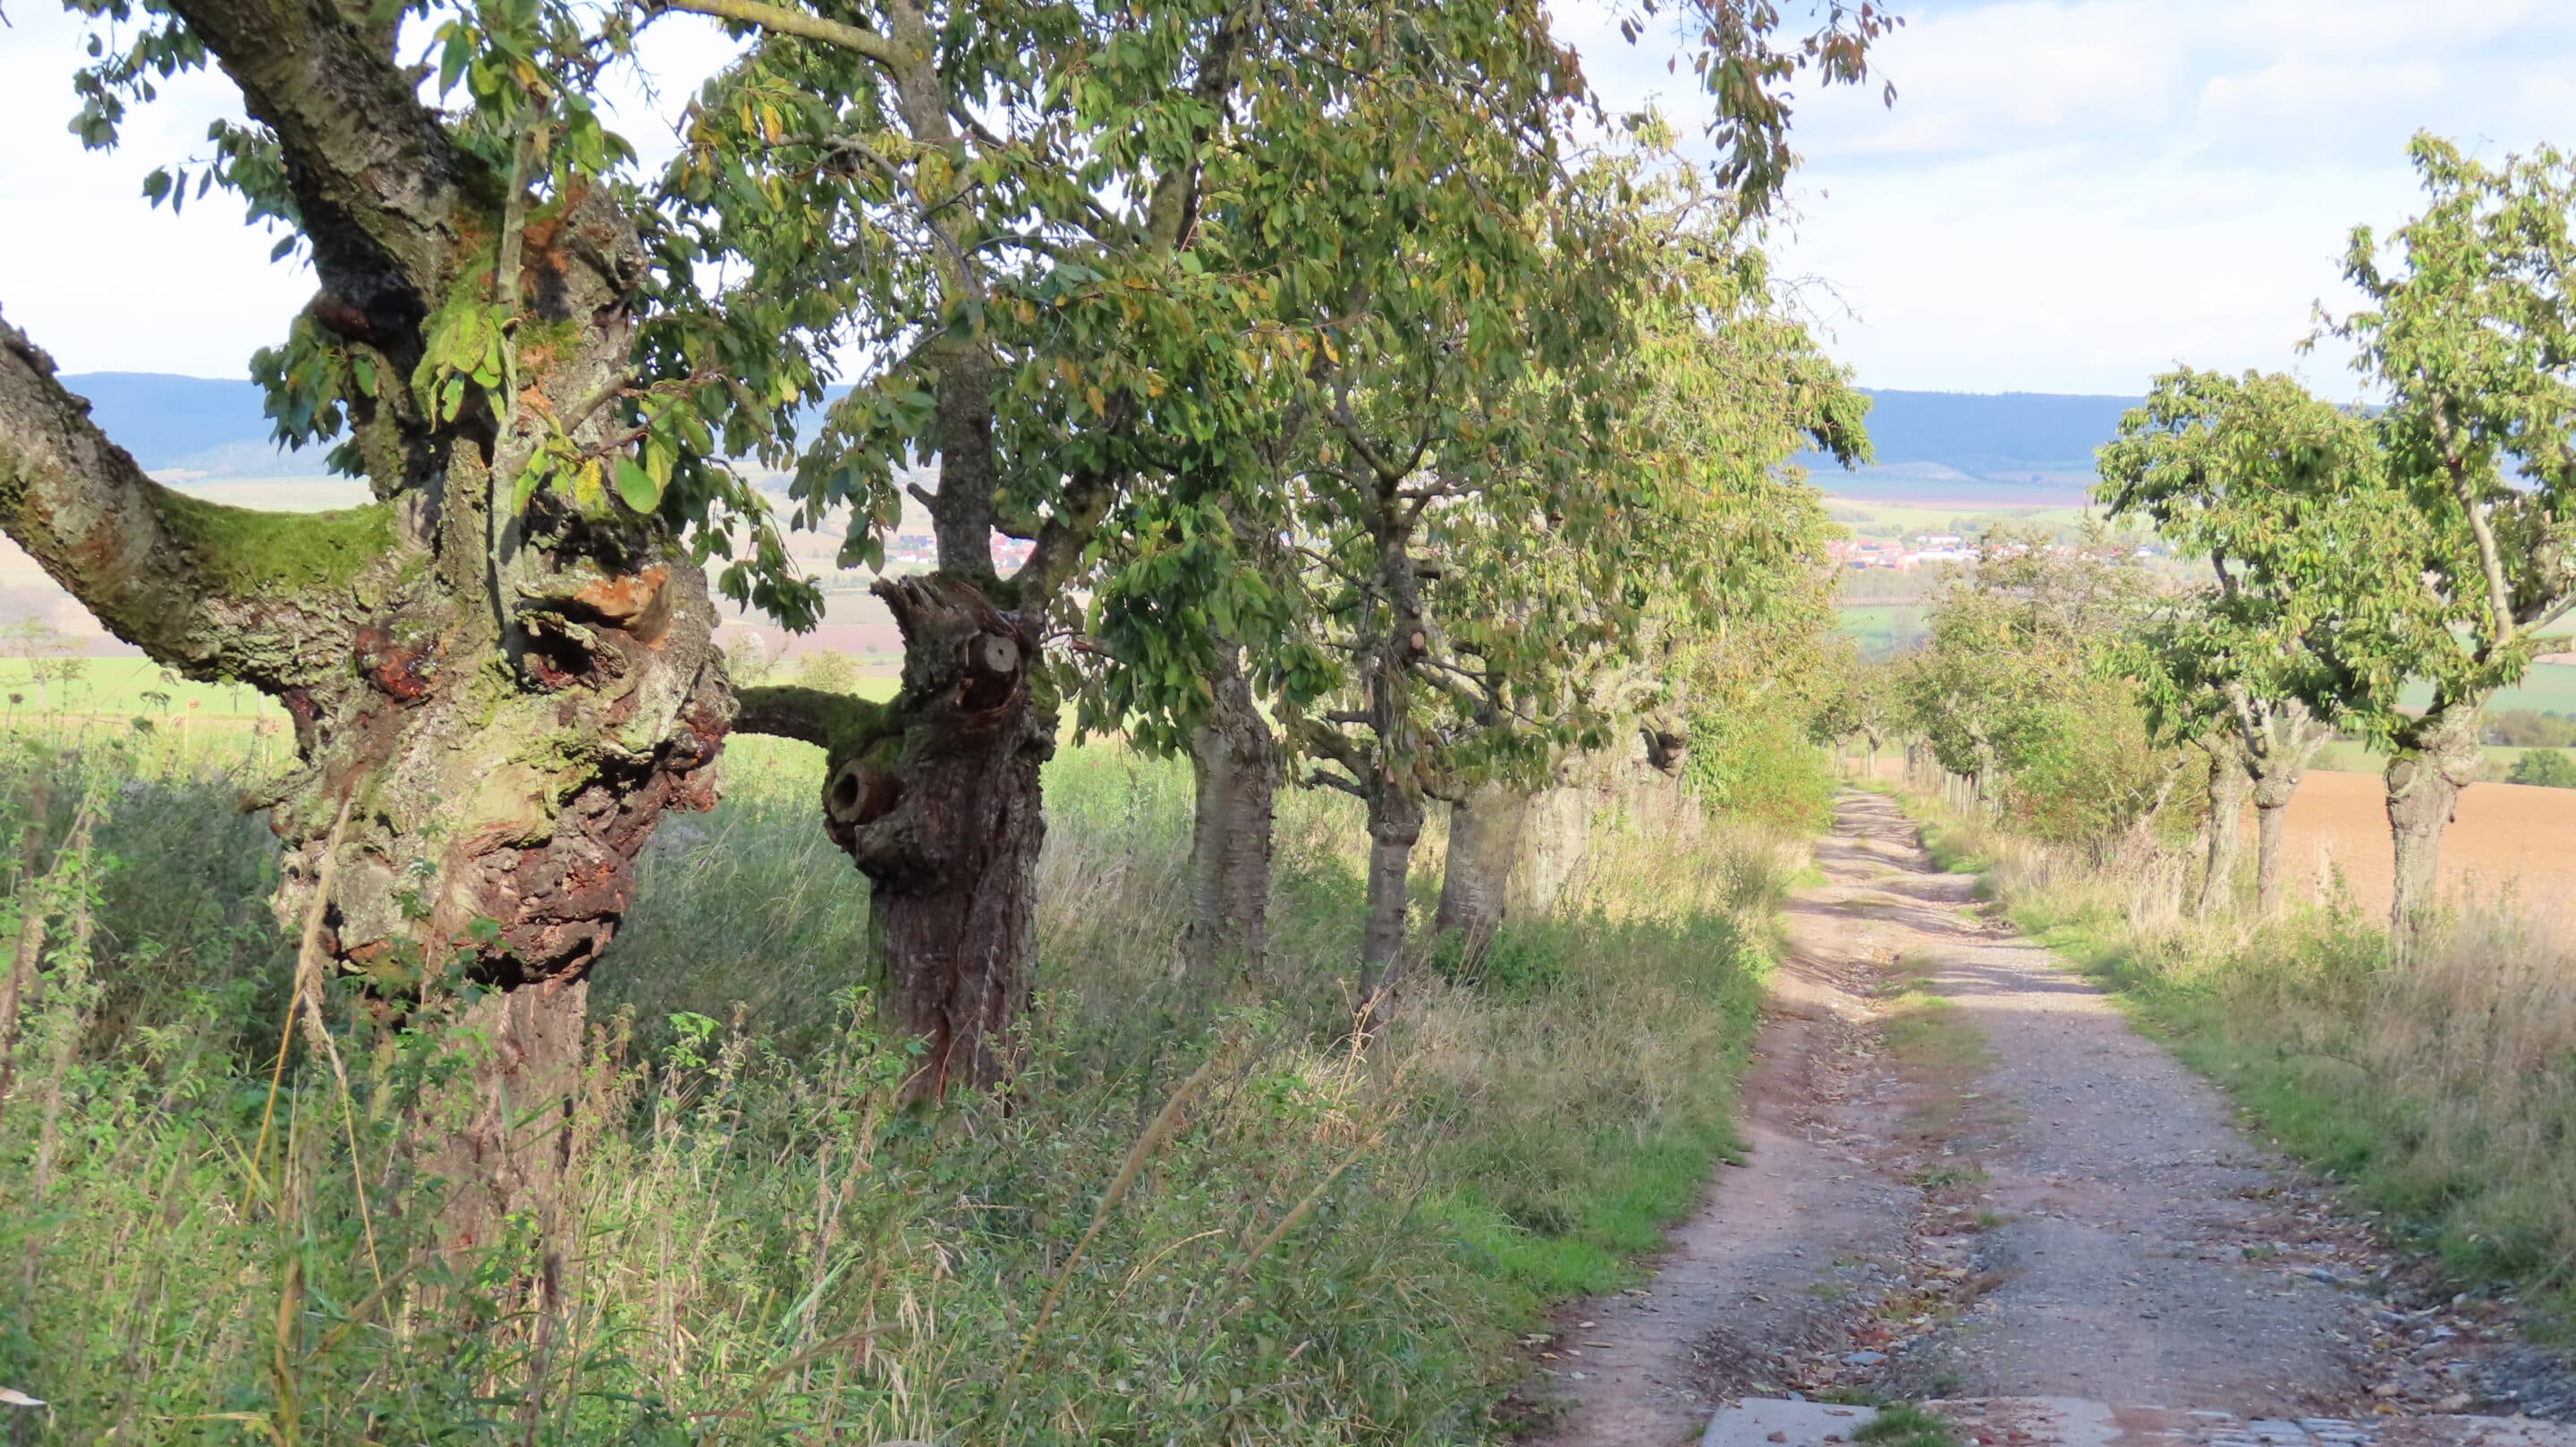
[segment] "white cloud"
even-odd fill
[[[2402,221],[2416,201],[2402,146],[2418,127],[2454,136],[2490,155],[2552,137],[2576,143],[2576,4],[2552,0],[1917,0],[1878,60],[1901,94],[1892,112],[1869,90],[1801,94],[1795,136],[1808,160],[1774,240],[1787,273],[1813,275],[1851,306],[1833,320],[1837,348],[1873,386],[2134,391],[2172,362],[2304,369],[2321,387],[2348,388],[2332,358],[2295,356],[2313,302],[2338,295],[2337,258],[2350,225]],[[138,182],[151,165],[201,149],[205,123],[239,107],[220,75],[181,77],[135,116],[122,151],[90,155],[66,131],[80,27],[32,2],[12,7],[0,55],[0,217],[0,307],[73,370],[138,369],[238,377],[251,348],[277,339],[312,287],[309,272],[266,261],[270,238],[240,226],[238,204],[216,195],[177,218],[145,208]],[[1680,119],[1706,105],[1665,29],[1630,47],[1617,38],[1612,0],[1560,0],[1560,21],[1608,97],[1626,107],[1656,96]],[[649,163],[669,154],[678,105],[730,48],[710,22],[672,15],[647,32],[649,68],[664,81],[653,99],[628,85],[614,109]]]
[[[10,6],[0,54],[0,133],[11,138],[0,165],[0,313],[50,351],[65,371],[156,371],[220,377],[243,377],[251,351],[279,340],[314,288],[309,266],[268,260],[278,235],[243,226],[240,202],[220,192],[189,202],[179,214],[147,207],[140,181],[154,166],[204,153],[207,124],[243,115],[237,90],[217,71],[185,74],[162,83],[157,101],[132,109],[118,150],[88,153],[64,127],[76,109],[69,78],[83,60],[81,22],[35,0]],[[610,115],[650,166],[677,150],[673,124],[693,88],[735,49],[711,20],[675,14],[658,21],[643,37],[643,58],[658,83],[652,95],[624,71],[612,76]]]
[[[2418,198],[2403,148],[2412,132],[2430,128],[2491,156],[2545,139],[2576,142],[2576,6],[2525,0],[1920,0],[1876,59],[1900,97],[1890,112],[1873,88],[1802,95],[1794,140],[1807,160],[1773,240],[1787,273],[1811,275],[1851,313],[1831,318],[1836,348],[1871,386],[2135,392],[2172,363],[2295,370],[2335,396],[2354,389],[2337,353],[2297,354],[2316,302],[2342,303],[2338,259],[2351,226],[2402,222]],[[1626,105],[1657,91],[1677,117],[1703,114],[1705,102],[1644,55],[1588,35],[1577,37],[1597,85]]]

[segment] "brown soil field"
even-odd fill
[[[2440,874],[2445,890],[2465,890],[2483,897],[2510,887],[2521,901],[2552,908],[2576,895],[2576,791],[2481,781],[2465,791],[2440,849]],[[2338,870],[2357,904],[2375,913],[2387,909],[2392,886],[2393,860],[2381,778],[2376,774],[2319,771],[2308,774],[2291,803],[2284,830],[2284,864],[2293,894],[2322,888],[2331,871]]]

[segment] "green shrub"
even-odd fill
[[[2508,775],[2509,783],[2558,788],[2576,788],[2576,759],[2557,748],[2531,748],[2518,756]]]
[[[1808,738],[1798,721],[1781,710],[1744,709],[1705,710],[1693,717],[1684,775],[1697,796],[1709,809],[1802,834],[1830,827],[1836,786],[1822,750]]]

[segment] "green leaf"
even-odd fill
[[[616,490],[619,497],[629,508],[639,513],[649,514],[657,508],[662,494],[662,486],[630,457],[622,456],[617,459],[616,476]]]
[[[464,71],[471,56],[471,46],[462,24],[451,23],[448,29],[440,66],[439,79],[439,91],[442,96],[453,89]]]

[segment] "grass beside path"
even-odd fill
[[[2144,1030],[2227,1091],[2265,1139],[2348,1188],[2400,1244],[2429,1250],[2462,1288],[2523,1295],[2551,1334],[2576,1337],[2576,1095],[2576,972],[2569,969],[2569,940],[2503,899],[2457,905],[2427,958],[2403,971],[2390,964],[2385,933],[2346,901],[2300,907],[2267,922],[2243,908],[2208,917],[2196,911],[2187,855],[2133,855],[2102,864],[1993,831],[1919,798],[1907,800],[1940,867],[1979,873],[1981,890],[2002,901],[2017,925],[2111,989]]]

